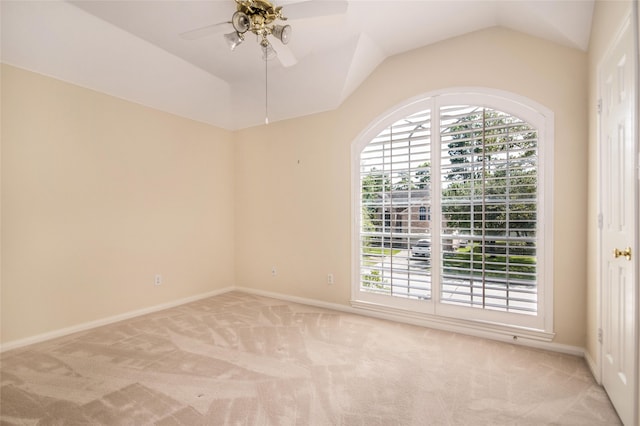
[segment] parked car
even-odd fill
[[[423,257],[430,258],[431,246],[430,240],[426,239],[420,239],[411,249],[411,257]]]

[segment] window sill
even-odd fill
[[[486,338],[507,341],[516,341],[520,339],[542,342],[551,342],[555,336],[553,332],[510,325],[493,323],[476,320],[469,320],[452,318],[401,309],[361,300],[351,300],[351,306],[357,310],[368,311],[367,315],[428,327]]]

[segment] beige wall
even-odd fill
[[[336,303],[347,303],[349,299],[350,253],[350,177],[349,136],[345,137],[345,129],[340,128],[340,116],[335,111],[236,132],[236,269],[237,285]],[[336,282],[332,287],[327,285],[327,273],[334,273]],[[277,275],[272,277],[272,266],[276,267]]]
[[[2,342],[9,342],[196,295],[234,284],[233,150],[231,133],[8,66],[2,66]],[[164,283],[156,288],[153,284],[155,273],[162,274]]]
[[[585,345],[587,156],[587,54],[507,30],[495,28],[463,36],[388,59],[336,110],[232,133],[165,114],[5,65],[2,77],[2,342],[7,342],[225,287],[235,285],[347,305],[350,298],[351,254],[351,142],[380,114],[407,98],[448,87],[477,86],[507,90],[536,101],[555,111],[555,227],[555,303],[556,342],[578,346]],[[154,273],[162,273],[166,283],[157,288],[152,285]],[[327,273],[335,274],[335,284],[327,285]]]
[[[588,84],[589,102],[589,159],[588,168],[589,172],[588,191],[590,195],[588,203],[588,252],[587,271],[588,283],[587,316],[587,337],[585,345],[587,356],[599,366],[599,347],[597,337],[599,322],[598,309],[598,213],[598,150],[597,143],[598,139],[597,130],[598,117],[597,112],[598,86],[597,82],[598,74],[598,66],[621,26],[624,19],[630,13],[631,1],[597,1],[595,5],[590,43],[588,60],[589,78]]]
[[[578,346],[585,345],[586,290],[587,120],[587,54],[505,29],[494,28],[453,39],[388,59],[335,111],[241,131],[235,133],[236,165],[236,285],[348,305],[350,297],[351,243],[350,155],[351,143],[375,118],[400,102],[420,94],[449,87],[478,86],[510,91],[545,105],[555,112],[555,238],[553,242],[555,253],[555,320],[556,342]],[[337,281],[331,287],[327,283],[327,273],[334,273]],[[271,276],[271,266],[277,266],[278,275]]]

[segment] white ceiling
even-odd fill
[[[262,124],[265,118],[265,64],[256,40],[250,36],[232,53],[219,33],[188,41],[181,34],[190,30],[229,20],[235,8],[234,0],[156,0],[63,1],[2,1],[2,61],[148,106],[231,130]],[[288,46],[298,60],[294,66],[284,67],[278,60],[268,61],[268,114],[271,122],[333,109],[339,106],[385,58],[442,40],[493,26],[507,27],[577,49],[587,50],[594,0],[545,1],[541,0],[441,0],[404,1],[396,0],[350,0],[345,14],[308,18],[288,19],[294,33]],[[293,13],[304,7],[299,0],[276,1],[287,17],[288,6]],[[328,0],[310,0],[320,10],[333,7]]]

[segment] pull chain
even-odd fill
[[[265,61],[265,124],[269,124],[268,113],[268,65],[268,61],[265,53],[264,63]]]

